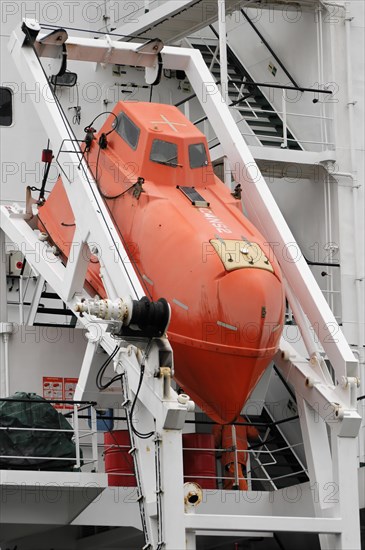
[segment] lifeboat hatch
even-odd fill
[[[227,240],[221,239],[217,240],[210,240],[211,245],[212,245],[220,258],[227,272],[245,268],[256,268],[266,270],[274,274],[274,270],[270,262],[260,246],[256,243],[250,243],[246,241],[236,240]]]
[[[207,202],[194,187],[182,186],[177,186],[178,189],[191,201],[192,205],[200,208],[205,207],[209,207],[210,203]]]

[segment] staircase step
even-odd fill
[[[251,126],[262,127],[262,128],[266,127],[271,129],[272,130],[274,128],[282,131],[282,125],[278,124],[274,126],[268,118],[265,122],[265,120],[261,119],[250,118],[246,118],[246,122]]]
[[[266,98],[258,87],[250,87],[251,77],[233,51],[228,47],[227,51],[228,63],[228,73],[230,77],[234,82],[229,81],[228,88],[229,99],[233,102],[239,98],[239,90],[243,96],[253,91],[251,95],[242,102],[242,108],[239,103],[234,106],[242,118],[246,120],[248,124],[258,138],[262,145],[273,147],[281,147],[283,136],[283,125],[281,120]],[[211,72],[216,79],[220,80],[219,54],[211,67],[215,50],[215,45],[210,46],[211,50],[204,44],[193,44],[193,47],[200,51],[207,66],[211,68]],[[300,146],[293,138],[292,134],[288,131],[288,138],[294,140],[288,145],[288,149],[301,150]],[[270,112],[260,113],[260,109]],[[255,113],[256,117],[252,114],[250,106]]]
[[[52,308],[43,307],[40,305],[37,309],[37,313],[55,315],[61,315],[66,316],[73,315],[72,311],[68,309]]]
[[[58,294],[49,292],[42,292],[41,296],[42,298],[51,299],[56,299],[61,300]]]
[[[60,328],[74,328],[71,324],[49,323],[43,323],[35,322],[34,321],[33,326],[43,327]]]

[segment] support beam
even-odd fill
[[[338,518],[293,517],[279,516],[253,516],[247,515],[243,516],[237,515],[195,514],[185,514],[185,523],[187,530],[198,531],[238,531],[265,532],[288,532],[325,533],[340,534],[343,528],[343,521]]]
[[[357,435],[360,427],[361,417],[359,416],[351,403],[351,391],[348,386],[336,385],[329,385],[321,374],[320,370],[303,358],[298,355],[292,346],[291,346],[282,338],[280,344],[280,349],[273,360],[282,373],[286,381],[294,387],[297,394],[303,397],[307,403],[316,410],[317,414],[327,422],[338,422],[343,425],[346,424],[349,432],[353,433],[354,438]]]
[[[12,324],[8,322],[7,288],[6,261],[6,246],[5,233],[0,228],[0,397],[8,397],[10,391],[9,356],[9,348],[8,344],[10,335],[12,331]]]
[[[331,550],[356,550],[361,548],[361,539],[359,504],[358,483],[358,441],[357,437],[343,437],[338,426],[333,426],[331,433],[332,451],[334,474],[332,501],[334,506],[333,515],[340,516],[343,522],[343,527],[340,536],[332,538],[332,543]]]

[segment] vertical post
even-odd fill
[[[186,550],[196,550],[196,536],[195,532],[191,531],[187,531],[186,534]]]
[[[99,471],[98,465],[99,467],[98,460],[98,443],[97,420],[97,415],[96,410],[94,406],[90,406],[91,423],[92,437],[91,441],[92,447],[92,458],[95,472]]]
[[[80,457],[80,445],[79,430],[79,426],[78,421],[79,423],[78,414],[78,409],[76,404],[74,404],[73,407],[73,425],[75,438],[76,456],[76,465],[77,469],[80,469],[81,464]]]
[[[7,301],[7,286],[6,263],[6,257],[5,236],[4,232],[0,229],[0,290],[0,397],[8,397],[9,393],[9,375],[8,352],[8,346],[9,332],[11,332],[11,326],[8,322]]]
[[[188,101],[187,100],[184,104],[184,114],[187,119],[190,120],[190,102]]]
[[[233,488],[239,488],[238,464],[238,455],[237,444],[236,429],[234,425],[231,426],[232,432],[232,440],[234,452],[234,484]]]
[[[282,91],[282,111],[283,131],[283,141],[281,145],[282,148],[288,148],[287,127],[287,119],[286,98],[286,91],[284,88]]]
[[[39,304],[43,290],[44,286],[45,280],[41,275],[39,275],[37,281],[30,308],[27,321],[27,325],[29,326],[33,326]]]
[[[247,459],[246,462],[246,478],[248,490],[252,490],[251,468],[251,452],[246,452]]]
[[[225,0],[218,0],[218,11],[219,33],[219,44],[220,66],[221,88],[222,96],[228,105],[228,76],[227,53],[227,48],[226,25],[226,11]]]
[[[24,302],[23,291],[23,276],[24,275],[20,274],[19,279],[19,324],[22,325],[24,324]]]
[[[343,526],[341,535],[336,537],[335,543],[331,548],[341,550],[361,549],[360,532],[359,497],[358,482],[358,460],[357,456],[358,444],[357,437],[347,436],[347,437],[340,433],[341,426],[334,425],[331,430],[332,450],[334,473],[333,493],[331,493],[331,497],[334,504],[335,517],[341,517]]]
[[[176,548],[181,549],[186,547],[186,534],[184,522],[184,494],[183,471],[182,438],[181,430],[168,430],[162,429],[160,432],[162,437],[161,446],[161,462],[160,466],[162,491],[162,506],[163,528],[166,548]],[[188,546],[189,550],[194,550],[195,546]]]
[[[322,90],[323,84],[323,54],[322,17],[322,6],[316,8],[316,12],[317,34],[317,53],[318,75],[318,88]],[[321,108],[320,131],[321,141],[320,150],[324,149],[325,132],[324,125],[324,108],[322,100],[320,100]]]

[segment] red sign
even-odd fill
[[[63,383],[63,378],[59,377],[43,377],[43,397],[47,400],[64,400]],[[56,403],[52,405],[57,409],[62,409],[64,404],[56,404]]]
[[[64,400],[73,400],[76,387],[78,380],[78,378],[64,378]],[[74,405],[65,405],[66,410],[67,409],[72,409]]]

